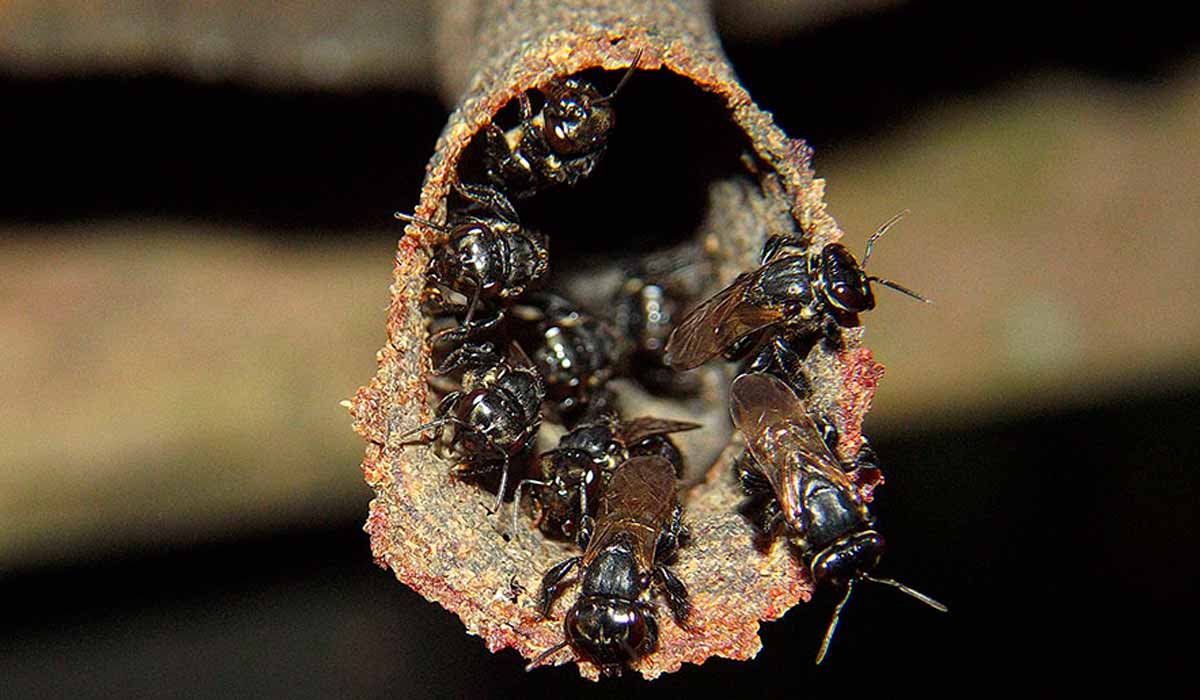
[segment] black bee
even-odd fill
[[[633,74],[641,57],[640,51],[615,89],[603,97],[591,83],[573,77],[552,81],[542,92],[545,104],[534,114],[528,95],[523,93],[518,98],[521,124],[506,132],[493,123],[484,128],[484,167],[488,177],[495,185],[515,198],[526,198],[551,185],[574,185],[591,174],[605,151],[609,134],[615,124],[615,113],[611,101]]]
[[[666,361],[666,346],[675,322],[681,316],[682,306],[680,298],[669,290],[667,285],[649,280],[645,275],[633,274],[618,291],[614,300],[615,324],[620,333],[631,342],[632,348],[626,357],[626,374],[653,394],[679,397],[693,395],[698,391],[699,383],[695,377],[678,373]]]
[[[836,607],[815,661],[819,664],[824,659],[840,615],[857,581],[863,580],[890,585],[940,611],[946,612],[946,606],[896,581],[870,576],[884,552],[884,543],[861,496],[826,443],[803,401],[781,379],[766,373],[741,374],[731,386],[731,413],[734,424],[746,440],[748,455],[738,461],[739,478],[748,495],[765,503],[759,526],[769,536],[782,524],[790,541],[804,559],[815,582],[846,591]]]
[[[836,344],[840,338],[840,327],[857,325],[857,314],[875,308],[871,282],[877,282],[923,302],[929,300],[889,280],[865,274],[865,268],[875,242],[903,215],[899,215],[881,226],[869,239],[861,267],[846,247],[834,243],[811,255],[802,254],[802,242],[794,237],[775,237],[765,244],[760,268],[744,274],[686,315],[672,333],[666,347],[666,362],[679,372],[692,369],[720,354],[732,360],[755,351],[750,371],[769,371],[799,382],[799,363],[804,357],[799,349],[820,332]]]
[[[434,420],[402,435],[401,440],[417,434],[422,434],[421,443],[432,443],[439,457],[457,462],[454,473],[460,476],[473,476],[500,470],[501,478],[495,509],[499,508],[507,484],[510,461],[527,449],[540,427],[541,407],[545,394],[541,376],[532,368],[517,346],[513,350],[521,364],[514,364],[499,355],[491,344],[464,345],[451,353],[434,374],[443,375],[463,371],[462,390],[447,394],[437,408]],[[428,429],[435,431],[427,439],[423,434]]]
[[[524,329],[518,329],[516,336],[545,380],[547,387],[547,418],[569,426],[582,417],[596,399],[604,405],[604,386],[613,375],[622,354],[621,344],[615,332],[608,323],[584,311],[567,299],[554,294],[540,293],[511,307],[511,317],[524,323]]]
[[[535,507],[537,525],[546,536],[557,538],[574,538],[582,516],[592,514],[588,504],[595,504],[597,494],[603,492],[612,473],[621,464],[633,457],[658,456],[668,461],[674,467],[676,477],[681,476],[684,469],[683,456],[669,434],[700,428],[700,424],[649,417],[620,421],[614,416],[608,415],[577,427],[560,438],[557,448],[541,454],[538,463],[541,479],[524,479],[516,488],[513,507],[513,533],[519,532],[518,516],[522,490],[527,486],[534,487],[530,495]]]
[[[543,279],[548,270],[548,250],[545,236],[522,226],[515,210],[507,198],[493,187],[455,184],[455,192],[466,202],[466,206],[452,208],[448,226],[444,226],[400,212],[395,213],[395,218],[424,225],[447,235],[447,239],[435,251],[429,269],[429,281],[442,303],[437,313],[466,313],[461,325],[437,333],[431,340],[435,343],[460,341],[496,326],[504,316],[502,304],[516,298]],[[465,303],[446,302],[443,297],[446,289],[467,299]],[[476,315],[481,305],[491,307],[482,319]]]
[[[578,540],[584,554],[566,560],[546,571],[540,587],[539,608],[545,617],[569,570],[579,565],[580,596],[564,617],[564,641],[538,655],[525,669],[530,671],[552,654],[570,644],[579,656],[599,666],[605,675],[620,673],[624,664],[647,655],[657,647],[658,628],[651,596],[654,591],[663,593],[677,623],[685,629],[690,607],[686,587],[665,564],[673,555],[685,532],[680,519],[682,509],[676,498],[674,467],[662,457],[649,456],[630,459],[617,468],[604,492],[595,520],[586,518]]]

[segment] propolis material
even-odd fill
[[[786,136],[740,86],[721,50],[704,3],[532,0],[524,2],[461,2],[447,7],[441,21],[442,79],[447,89],[462,93],[431,158],[416,215],[444,221],[447,195],[466,145],[500,108],[525,90],[589,68],[624,69],[640,51],[639,71],[669,70],[722,100],[730,120],[745,133],[754,154],[746,158],[748,177],[710,184],[710,214],[695,235],[717,270],[709,294],[753,265],[765,236],[798,225],[818,248],[842,235],[822,203],[823,181],[814,178],[806,143]],[[431,418],[426,381],[431,364],[425,322],[419,308],[434,232],[411,224],[397,247],[386,344],[377,354],[377,375],[350,401],[355,430],[369,442],[361,470],[375,492],[366,525],[375,559],[413,589],[458,615],[470,633],[482,637],[492,652],[512,647],[528,659],[562,640],[562,616],[576,596],[573,587],[565,591],[546,620],[537,615],[533,600],[543,571],[571,554],[569,545],[546,541],[533,528],[505,538],[508,519],[486,513],[492,494],[450,476],[450,466],[423,445],[401,445],[394,438]],[[647,678],[678,670],[685,661],[698,664],[713,656],[748,660],[760,650],[759,621],[775,619],[812,593],[811,581],[781,540],[765,552],[755,547],[752,526],[736,511],[742,496],[727,467],[741,447],[734,441],[710,464],[697,464],[701,473],[683,495],[691,538],[674,568],[691,593],[694,609],[688,632],[678,628],[661,605],[659,649],[632,666]],[[842,454],[854,454],[861,441],[860,426],[882,372],[856,331],[847,333],[847,349],[835,354],[818,347],[807,361],[817,401],[840,425]],[[726,374],[711,370],[713,389],[704,396],[713,417],[702,431],[723,441],[729,432],[725,410]],[[554,665],[575,659],[566,648],[545,662]],[[581,661],[581,674],[594,678],[598,669]],[[875,482],[861,484],[867,496]]]

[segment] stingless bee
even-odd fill
[[[869,239],[861,266],[844,245],[830,243],[814,254],[804,255],[800,239],[788,236],[773,237],[764,247],[761,267],[739,275],[734,282],[689,312],[672,332],[666,347],[666,362],[677,371],[688,371],[721,354],[733,360],[755,351],[750,368],[754,371],[771,371],[797,383],[805,343],[821,333],[836,344],[840,338],[840,327],[857,326],[857,314],[875,308],[871,282],[877,282],[926,303],[930,300],[887,279],[869,275],[864,271],[875,242],[905,214],[899,214],[880,227]]]
[[[503,304],[518,297],[546,277],[549,261],[546,236],[522,226],[515,208],[503,194],[491,187],[457,183],[454,191],[467,204],[451,209],[448,225],[442,225],[401,212],[393,214],[398,219],[428,227],[448,236],[434,251],[428,274],[430,284],[441,303],[438,313],[465,313],[462,324],[436,333],[430,342],[459,342],[496,326],[504,316]],[[446,301],[446,289],[467,299],[464,304]],[[489,307],[481,319],[478,315],[481,306]]]
[[[732,422],[746,440],[748,456],[737,462],[741,483],[749,496],[766,502],[758,525],[769,536],[782,525],[791,544],[797,548],[815,583],[846,591],[836,607],[815,661],[819,664],[825,658],[842,610],[859,580],[889,585],[944,613],[946,606],[892,579],[877,578],[871,575],[886,547],[861,496],[830,449],[804,403],[784,381],[768,373],[750,373],[735,378],[730,391]]]
[[[676,320],[681,316],[683,303],[679,295],[673,292],[669,286],[648,276],[635,273],[631,275],[617,292],[613,301],[616,326],[623,336],[631,341],[632,348],[627,355],[625,373],[654,395],[680,397],[693,395],[700,389],[696,377],[678,373],[666,363],[666,346]]]
[[[529,366],[519,347],[514,345],[512,351],[518,362],[514,364],[498,354],[490,343],[464,345],[451,353],[434,374],[443,375],[463,371],[462,389],[446,395],[436,410],[434,420],[401,435],[400,441],[421,434],[420,444],[432,444],[439,457],[456,462],[453,474],[460,476],[476,476],[500,470],[501,478],[494,511],[500,507],[508,480],[510,461],[528,449],[541,424],[541,406],[545,396],[544,384],[538,372]],[[423,436],[425,430],[434,430],[430,437]]]
[[[573,77],[555,80],[541,90],[545,105],[535,114],[528,95],[524,93],[517,97],[521,123],[506,132],[492,122],[484,130],[484,166],[488,177],[497,187],[518,199],[526,198],[549,186],[564,185],[572,186],[592,173],[606,150],[609,135],[615,124],[615,113],[611,102],[635,71],[642,55],[640,50],[615,89],[604,96],[589,82]]]
[[[682,508],[675,495],[675,467],[657,455],[630,459],[617,468],[605,489],[594,521],[585,517],[578,542],[585,553],[566,560],[546,571],[540,587],[539,610],[546,617],[566,575],[578,565],[581,593],[563,620],[564,641],[539,654],[525,669],[531,670],[560,649],[570,645],[578,656],[599,666],[604,675],[619,674],[624,664],[647,655],[657,647],[658,629],[652,593],[663,593],[677,623],[685,629],[690,607],[686,587],[666,565],[685,535],[681,520]]]
[[[556,538],[574,538],[583,516],[592,514],[589,504],[595,504],[597,495],[604,492],[611,475],[618,466],[633,457],[657,456],[666,460],[673,466],[676,478],[684,471],[683,455],[670,438],[670,434],[700,428],[700,424],[650,417],[641,417],[623,422],[610,415],[581,425],[561,437],[557,448],[543,453],[538,460],[541,479],[526,479],[520,482],[515,491],[513,509],[513,533],[519,532],[518,517],[522,491],[525,487],[532,487],[530,494],[536,515],[536,524],[545,535]]]
[[[622,344],[610,324],[583,310],[576,304],[559,295],[548,293],[538,293],[510,307],[510,318],[523,323],[516,336],[545,380],[547,391],[547,419],[570,426],[582,417],[596,398],[603,402],[605,385],[613,375],[623,353]]]

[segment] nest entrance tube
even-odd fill
[[[430,162],[416,215],[440,223],[460,165],[470,168],[471,144],[484,126],[521,93],[575,73],[611,82],[640,54],[639,69],[614,101],[618,121],[604,159],[591,177],[573,189],[549,189],[517,204],[524,220],[550,236],[551,268],[552,282],[586,305],[600,303],[622,274],[622,260],[674,249],[690,250],[708,266],[699,291],[707,296],[755,265],[763,240],[774,233],[802,232],[818,247],[841,236],[822,204],[823,183],[813,178],[806,144],[783,134],[740,86],[722,54],[703,3],[545,2],[460,3],[446,22],[444,36],[463,33],[465,63],[446,68],[446,84],[463,90]],[[378,372],[350,403],[355,429],[369,442],[361,469],[375,493],[366,525],[375,559],[417,592],[452,611],[494,651],[511,647],[528,659],[562,641],[561,618],[575,593],[568,591],[543,620],[533,602],[543,572],[575,551],[531,529],[508,539],[508,519],[486,512],[495,495],[450,475],[450,466],[426,446],[401,443],[396,437],[430,420],[430,347],[421,305],[430,251],[442,234],[419,225],[409,225],[397,248],[385,346],[377,353]],[[812,592],[807,574],[780,540],[765,552],[756,546],[752,526],[737,511],[742,498],[727,465],[741,448],[730,442],[726,397],[729,369],[713,365],[705,371],[702,393],[692,401],[665,401],[618,386],[624,416],[653,415],[703,422],[705,428],[676,436],[691,469],[683,499],[691,538],[673,567],[693,596],[689,631],[679,629],[662,609],[658,650],[631,665],[648,679],[715,656],[745,660],[759,651],[758,622],[776,618]],[[815,350],[806,361],[818,405],[839,424],[841,452],[854,454],[862,437],[859,428],[881,372],[856,331],[847,333],[844,351]],[[575,656],[568,648],[548,658],[546,663],[565,663]],[[599,669],[581,661],[581,674],[595,678]]]

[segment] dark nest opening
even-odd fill
[[[740,158],[751,152],[748,139],[730,120],[725,106],[717,96],[702,91],[685,78],[662,70],[636,72],[614,100],[616,122],[607,151],[593,175],[574,187],[553,188],[520,203],[522,218],[550,235],[556,273],[570,269],[573,264],[595,256],[633,258],[694,241],[707,213],[712,183],[748,174]],[[578,75],[598,86],[613,86],[622,72],[589,70]]]
[[[613,301],[624,281],[639,271],[654,270],[654,281],[669,283],[684,311],[715,290],[714,275],[740,270],[755,242],[746,239],[746,232],[759,236],[760,230],[728,223],[751,199],[765,209],[767,196],[758,178],[767,169],[756,157],[746,134],[730,119],[727,107],[718,95],[699,89],[691,80],[665,70],[638,70],[615,97],[616,122],[603,158],[592,174],[573,187],[550,187],[528,198],[513,201],[523,225],[545,234],[549,238],[550,272],[543,289],[566,296],[597,317],[613,322]],[[704,429],[672,436],[687,457],[685,481],[695,483],[729,441],[730,432],[725,395],[726,372],[716,366],[693,371],[694,391],[671,396],[620,376],[611,382],[622,417],[651,416],[700,422]],[[485,182],[482,134],[475,134],[458,165],[458,177],[465,182]],[[608,93],[618,84],[626,71],[589,69],[573,75]],[[520,123],[515,99],[500,109],[491,121],[505,130]],[[544,424],[538,450],[552,448],[563,429],[557,425]],[[783,203],[775,202],[776,226],[794,230]],[[545,97],[536,89],[526,92],[535,113],[541,109]],[[480,483],[493,491],[499,479],[488,475]],[[517,465],[511,479],[520,479],[522,465]]]

